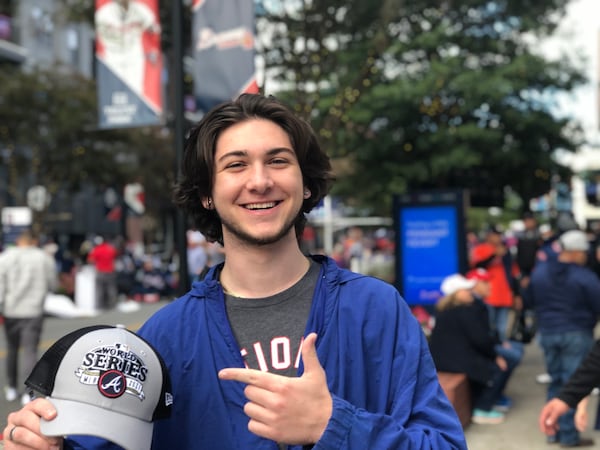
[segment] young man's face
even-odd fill
[[[274,243],[285,237],[295,238],[294,223],[303,202],[303,184],[301,170],[289,138],[284,130],[271,121],[259,119],[251,119],[227,128],[217,140],[215,155],[215,174],[213,190],[213,202],[222,222],[225,243],[233,239],[254,245],[262,245]]]

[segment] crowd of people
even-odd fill
[[[74,261],[68,263],[70,278],[75,278],[79,270],[86,266],[92,266],[95,270],[95,276],[96,308],[100,310],[109,310],[126,301],[153,302],[161,298],[172,297],[175,293],[178,281],[177,262],[172,256],[166,256],[157,252],[140,252],[126,244],[125,240],[121,236],[114,237],[97,235],[83,242]],[[67,294],[75,300],[76,294],[74,290]],[[65,261],[57,259],[60,268]],[[76,283],[72,283],[74,289]]]
[[[539,225],[536,217],[528,212],[523,216],[522,227],[517,233],[506,232],[496,226],[489,226],[479,235],[473,234],[469,240],[469,271],[464,274],[449,274],[440,285],[442,296],[435,305],[434,322],[430,338],[430,348],[438,370],[466,374],[469,380],[473,404],[472,422],[479,424],[502,424],[513,402],[504,392],[511,375],[522,359],[527,344],[533,342],[541,348],[545,361],[548,405],[540,415],[540,427],[547,435],[548,443],[559,443],[561,447],[582,447],[594,445],[594,440],[580,436],[587,424],[587,399],[593,388],[600,384],[600,370],[597,359],[587,363],[586,385],[573,393],[573,386],[582,376],[573,376],[595,344],[594,332],[600,312],[600,290],[598,236],[579,229],[573,220],[563,216],[553,228],[547,223]],[[596,367],[595,379],[591,367]]]

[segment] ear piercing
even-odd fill
[[[207,209],[212,210],[213,208],[212,200],[213,199],[209,198],[207,200]]]
[[[304,189],[304,198],[307,199],[310,197],[311,193],[309,189]]]

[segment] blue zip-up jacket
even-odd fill
[[[314,257],[322,266],[306,328],[305,335],[315,331],[318,335],[316,346],[318,357],[326,373],[328,385],[333,398],[333,412],[324,434],[316,445],[306,447],[316,450],[467,449],[464,434],[457,415],[441,389],[424,334],[405,302],[394,287],[377,279],[340,269],[331,258]],[[253,434],[247,429],[248,419],[243,410],[246,401],[242,383],[219,379],[217,375],[222,368],[244,366],[240,351],[227,319],[223,292],[214,267],[202,282],[196,282],[189,293],[156,312],[138,332],[163,355],[171,376],[174,399],[171,417],[154,424],[153,449],[246,450],[278,450],[276,443]],[[67,439],[68,448],[98,448],[89,443],[94,439],[78,437],[79,444]],[[301,450],[303,446],[288,446],[294,450]],[[298,374],[304,372],[301,364]]]

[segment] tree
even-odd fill
[[[44,185],[52,195],[61,191],[73,193],[88,185],[122,188],[125,184],[141,176],[156,215],[170,200],[170,188],[174,176],[169,175],[174,164],[174,157],[170,142],[170,133],[161,127],[146,127],[133,129],[105,130],[97,129],[97,108],[95,82],[62,70],[24,72],[19,69],[7,69],[0,73],[0,143],[5,150],[3,156],[9,170],[9,191],[16,204],[25,204],[24,190],[17,187],[25,179],[29,185],[38,184]]]
[[[549,191],[552,174],[568,175],[568,171],[554,160],[556,150],[574,151],[583,138],[578,125],[552,115],[552,93],[569,91],[583,81],[583,76],[565,60],[553,63],[536,53],[536,43],[554,30],[568,0],[536,1],[511,0],[483,2],[472,0],[459,2],[424,0],[410,2],[398,0],[356,1],[314,0],[294,3],[294,9],[267,12],[259,21],[259,37],[265,38],[260,47],[272,83],[269,90],[293,103],[314,125],[334,162],[338,178],[333,193],[358,206],[368,205],[371,213],[389,214],[392,194],[424,188],[469,188],[476,203],[496,204],[507,185],[525,200]]]

